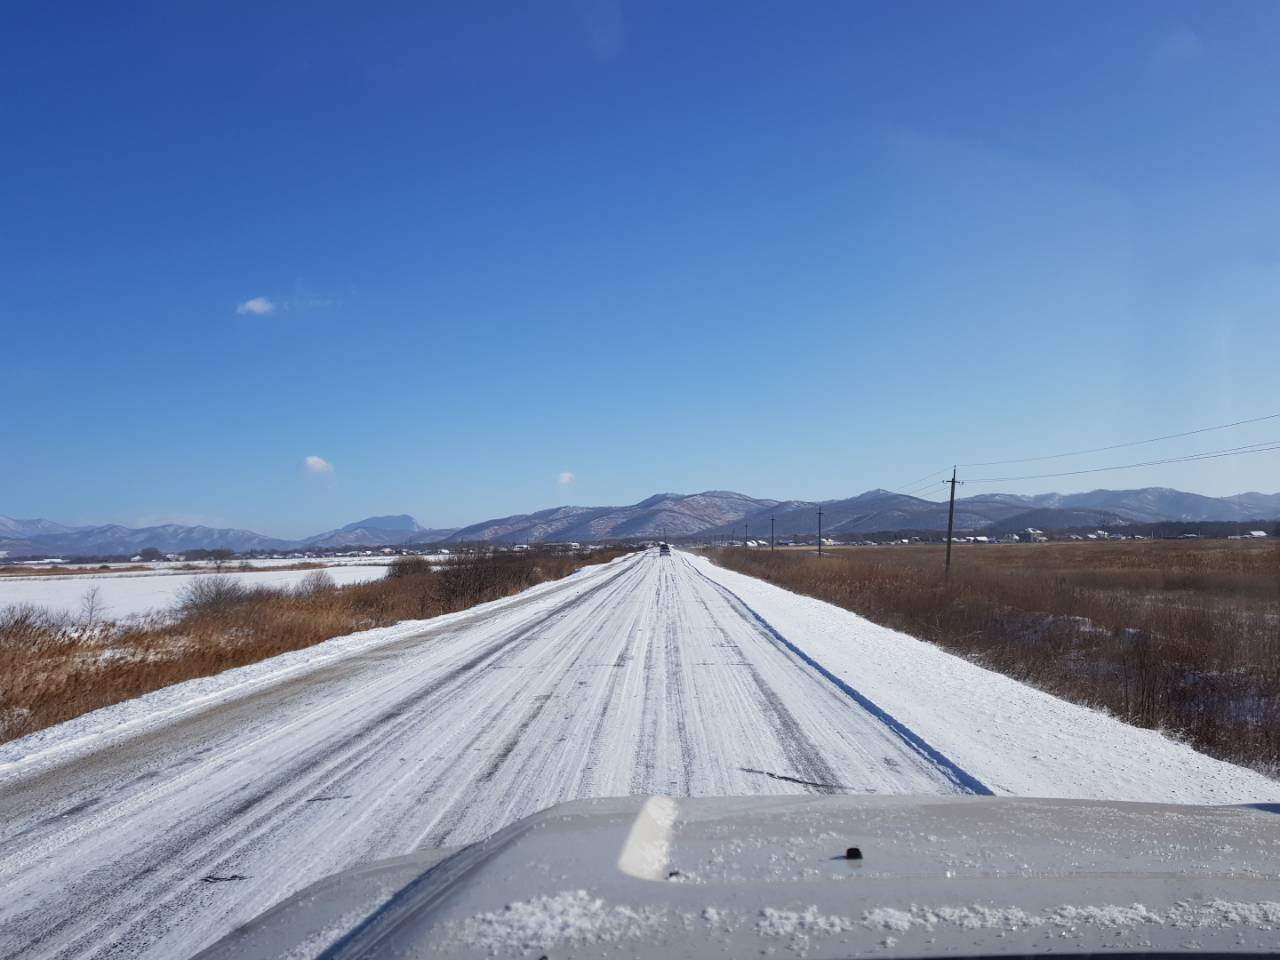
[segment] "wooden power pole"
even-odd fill
[[[955,494],[957,482],[956,477],[956,468],[953,464],[953,477],[948,481],[943,481],[950,484],[950,495],[946,547],[945,572],[949,577],[951,561],[951,556],[954,520]]]

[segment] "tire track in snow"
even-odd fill
[[[783,648],[842,692],[913,750],[936,767],[963,792],[981,795],[995,795],[992,790],[937,750],[895,718],[789,641],[731,591],[714,581],[685,561],[687,567],[700,579],[726,598],[730,605],[740,612],[743,619],[752,624],[761,636]]]
[[[592,726],[592,705],[601,698],[591,696],[590,679],[615,674],[620,654],[607,643],[622,631],[610,620],[635,597],[640,594],[649,571],[644,564],[634,564],[611,591],[600,596],[595,603],[558,623],[543,639],[526,670],[547,678],[545,683],[539,680],[540,692],[548,695],[547,709],[541,710],[521,737],[514,741],[494,786],[478,792],[471,767],[464,764],[452,770],[447,787],[450,798],[442,815],[418,840],[420,846],[452,845],[480,838],[498,810],[515,810],[539,781],[554,780],[563,796],[583,796],[583,781],[593,756],[582,732]],[[463,755],[483,738],[471,738]],[[577,749],[558,749],[556,745],[577,743]],[[548,761],[553,765],[554,775],[546,772]]]
[[[497,777],[521,745],[528,730],[540,721],[552,701],[565,698],[553,688],[550,693],[536,693],[535,697],[545,697],[541,707],[530,712],[519,736],[510,732],[497,750],[502,756],[499,763],[489,762],[493,773],[486,777],[487,770],[479,770],[475,764],[461,763],[452,768],[448,780],[431,786],[419,796],[419,802],[425,804],[440,800],[438,814],[410,847],[451,845],[457,841],[453,837],[468,816],[474,815],[475,798],[480,787]],[[520,679],[515,674],[533,672],[532,666],[512,668],[513,678],[499,691],[489,694],[478,712],[484,718],[457,752],[458,757],[468,757],[479,752],[483,760],[483,744],[494,737],[517,700]],[[578,633],[552,644],[550,661],[542,666],[540,672],[550,674],[554,681],[561,682],[591,650],[591,636]],[[637,570],[630,568],[607,584],[612,589],[593,592],[582,616],[588,618],[600,615],[633,588]],[[550,624],[544,620],[535,639],[542,640]],[[502,803],[510,803],[509,793],[503,793]],[[562,610],[554,620],[564,621]]]
[[[730,650],[743,663],[755,687],[761,711],[768,719],[778,740],[782,745],[795,774],[781,778],[810,788],[817,793],[835,793],[839,788],[831,786],[839,779],[815,743],[809,738],[793,714],[721,623],[713,616],[704,596],[695,590],[693,596],[715,626],[725,648]],[[694,569],[681,559],[687,569]]]
[[[628,756],[634,757],[633,744],[627,741],[606,743],[605,732],[620,710],[626,709],[626,703],[619,697],[619,691],[634,672],[632,668],[635,658],[634,649],[643,643],[641,628],[643,620],[643,601],[638,597],[630,603],[632,608],[619,625],[618,631],[624,638],[618,653],[612,660],[612,666],[607,668],[607,678],[596,699],[600,708],[594,712],[586,753],[586,757],[577,791],[582,795],[600,795],[599,784],[609,780],[608,771],[601,775],[600,768],[608,751],[618,751],[620,745]],[[645,580],[654,579],[649,571],[645,571]]]
[[[657,759],[658,747],[658,729],[663,703],[664,677],[658,676],[658,643],[651,636],[645,645],[644,654],[642,704],[642,718],[636,750],[637,759],[632,771],[629,790],[630,795],[640,795],[651,785],[657,783],[658,775]]]
[[[681,642],[676,620],[669,620],[664,631],[664,654],[668,692],[666,700],[667,716],[674,727],[675,741],[673,745],[679,756],[681,778],[679,795],[689,795],[692,791],[698,757],[695,750],[689,722],[688,694],[681,651]]]

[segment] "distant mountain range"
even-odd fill
[[[33,554],[52,555],[133,555],[149,546],[165,553],[180,553],[191,550],[229,549],[238,553],[253,551],[292,551],[306,549],[346,549],[357,546],[379,546],[442,542],[454,533],[454,529],[430,529],[422,527],[409,515],[370,517],[299,541],[268,537],[248,530],[172,524],[137,528],[114,525],[72,527],[45,520],[22,520],[0,517],[0,551],[13,556]]]
[[[406,514],[366,518],[346,525],[340,528],[313,536],[300,543],[310,547],[327,548],[338,548],[368,545],[398,545],[412,543],[432,543],[445,540],[455,533],[455,529],[433,529],[420,526],[414,518]]]
[[[823,515],[823,534],[837,537],[894,530],[940,531],[946,528],[948,504],[877,489],[844,500],[811,501],[759,499],[728,491],[709,491],[693,495],[659,494],[627,507],[561,507],[491,520],[458,529],[426,529],[408,514],[371,517],[300,540],[277,539],[244,530],[173,524],[140,528],[111,525],[75,527],[41,519],[23,520],[0,517],[0,551],[11,555],[132,555],[149,546],[166,553],[223,548],[237,552],[282,551],[465,542],[524,543],[738,535],[766,536],[771,517],[778,537],[815,534],[819,506]],[[1219,499],[1160,487],[1027,496],[994,492],[956,499],[956,529],[997,533],[1033,526],[1047,530],[1086,526],[1109,526],[1171,522],[1250,521],[1280,519],[1280,494],[1245,493]]]

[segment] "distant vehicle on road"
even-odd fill
[[[670,546],[665,542],[659,544],[659,556],[670,556]]]

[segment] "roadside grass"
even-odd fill
[[[1280,544],[1233,541],[1154,541],[1094,544],[959,545],[954,548],[950,583],[944,578],[942,545],[838,549],[820,559],[810,552],[729,549],[710,552],[717,564],[832,603],[1074,702],[1099,707],[1128,722],[1165,731],[1214,756],[1253,767],[1272,776],[1280,775]]]
[[[213,574],[193,580],[182,594],[174,616],[156,616],[145,622],[121,624],[95,618],[91,611],[77,618],[60,616],[31,605],[0,608],[0,741],[12,739],[83,714],[175,683],[241,666],[349,633],[466,609],[620,556],[621,551],[568,554],[534,551],[508,554],[462,554],[442,565],[414,557],[396,560],[382,579],[338,588],[322,569],[313,570],[295,589],[285,592],[247,587],[230,577]]]

